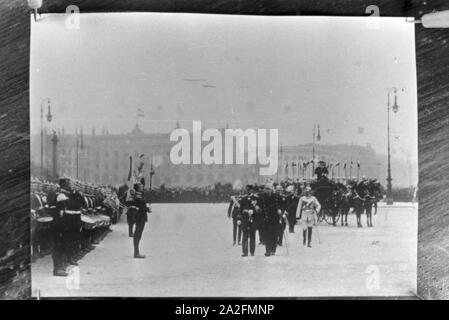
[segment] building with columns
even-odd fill
[[[314,167],[310,164],[304,170],[302,164],[313,159],[313,145],[281,146],[278,151],[278,171],[274,176],[259,176],[259,165],[249,165],[245,154],[245,164],[186,164],[174,165],[170,160],[170,151],[175,142],[170,141],[170,133],[147,134],[137,125],[127,134],[110,134],[104,128],[99,135],[93,130],[87,134],[81,131],[71,134],[65,134],[64,129],[58,130],[56,143],[53,135],[44,131],[44,176],[53,176],[55,171],[58,176],[66,175],[90,182],[115,185],[125,184],[128,175],[130,154],[135,160],[141,154],[145,154],[145,178],[149,184],[150,164],[152,160],[155,172],[151,185],[156,188],[163,184],[168,187],[177,186],[207,186],[216,183],[262,183],[268,178],[275,180],[291,177],[295,179],[310,178]],[[386,174],[386,156],[377,154],[370,145],[363,146],[346,144],[332,145],[315,144],[315,164],[321,159],[332,165],[329,169],[331,177],[338,178],[364,176],[378,179],[384,185]],[[392,158],[393,185],[403,187],[417,184],[417,173],[413,172],[411,165],[412,164]],[[31,161],[32,175],[40,176],[40,135],[31,135]],[[359,172],[356,163],[360,163]],[[346,170],[343,169],[346,162]]]

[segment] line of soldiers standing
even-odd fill
[[[247,185],[245,191],[241,191],[238,195],[231,197],[231,201],[228,208],[228,217],[233,219],[233,242],[235,246],[237,238],[239,245],[242,240],[242,256],[247,257],[249,252],[254,257],[256,245],[256,231],[258,231],[260,243],[265,245],[265,256],[271,256],[275,255],[277,246],[282,246],[284,241],[286,227],[288,224],[290,233],[294,233],[294,229],[297,219],[301,222],[303,233],[303,245],[307,245],[311,248],[312,234],[312,230],[317,221],[317,214],[321,208],[320,204],[314,196],[312,196],[310,187],[306,186],[304,190],[304,194],[300,196],[302,192],[300,185],[292,183],[287,185],[281,184],[276,186],[272,183],[268,183],[263,186]]]
[[[36,178],[32,178],[31,185],[31,215],[32,255],[34,259],[41,257],[52,252],[53,266],[53,276],[68,276],[67,269],[70,265],[74,266],[78,265],[78,261],[86,254],[94,249],[97,244],[111,231],[110,225],[118,219],[120,203],[114,190],[104,186],[82,183],[76,180],[67,177],[60,179],[59,184],[43,182]]]

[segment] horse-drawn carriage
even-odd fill
[[[318,215],[318,222],[324,221],[335,226],[340,220],[342,225],[348,225],[347,221],[347,217],[352,207],[356,215],[357,219],[357,226],[361,228],[361,215],[366,212],[367,218],[367,225],[372,228],[372,211],[374,207],[374,215],[377,211],[377,202],[382,198],[383,190],[381,185],[377,181],[365,180],[360,183],[354,181],[352,186],[348,186],[341,183],[334,182],[325,177],[317,181],[310,182],[311,189],[314,195],[320,203],[322,207],[321,211]]]

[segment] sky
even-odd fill
[[[137,120],[145,133],[170,132],[178,119],[182,128],[191,129],[193,120],[202,120],[203,127],[222,128],[228,124],[230,128],[279,128],[279,143],[290,145],[311,143],[314,124],[319,124],[323,144],[351,143],[363,145],[370,143],[377,153],[387,153],[387,94],[390,88],[397,87],[398,114],[391,113],[391,130],[392,148],[396,157],[410,158],[417,162],[417,97],[414,24],[406,23],[404,18],[308,17],[294,16],[290,17],[161,13],[80,14],[80,29],[66,29],[65,15],[46,15],[36,23],[32,20],[30,81],[31,91],[30,117],[32,134],[40,131],[40,106],[44,99],[50,98],[53,120],[47,127],[56,129],[64,127],[67,134],[81,127],[88,134],[94,127],[99,134],[104,126],[111,133],[127,133],[134,127]],[[144,118],[137,117],[137,107],[144,111]],[[377,25],[366,19],[377,19]],[[391,104],[395,96],[391,92]]]

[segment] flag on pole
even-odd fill
[[[141,108],[137,108],[137,116],[143,118],[145,118],[145,114],[143,110]]]

